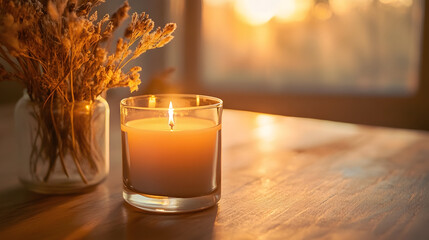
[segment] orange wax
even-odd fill
[[[184,117],[177,117],[172,131],[167,118],[153,118],[133,120],[121,126],[123,138],[123,155],[124,184],[135,191],[151,195],[175,197],[192,197],[206,195],[215,190],[220,183],[220,135],[221,125],[216,125],[211,121],[203,119]]]

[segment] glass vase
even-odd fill
[[[17,145],[19,161],[19,181],[27,188],[35,192],[49,194],[63,194],[80,192],[90,189],[105,179],[109,170],[109,118],[110,112],[108,104],[101,96],[92,101],[75,101],[74,103],[56,104],[52,101],[45,103],[37,103],[32,101],[25,92],[23,96],[15,105],[15,124]]]

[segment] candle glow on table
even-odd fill
[[[123,141],[124,167],[124,184],[132,190],[150,195],[186,198],[211,194],[220,184],[220,136],[221,124],[217,124],[210,120],[184,116],[174,116],[174,109],[171,101],[168,111],[169,117],[148,118],[132,120],[121,126]]]

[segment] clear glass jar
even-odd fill
[[[94,101],[83,101],[70,104],[36,103],[31,101],[26,92],[15,106],[15,125],[19,164],[19,178],[22,184],[30,190],[41,193],[52,194],[63,194],[81,192],[93,187],[105,179],[109,170],[109,122],[110,112],[108,104],[101,96]]]
[[[214,97],[188,94],[159,94],[157,95],[145,95],[123,99],[120,106],[121,118],[123,165],[123,196],[125,201],[133,206],[147,211],[167,213],[174,213],[195,211],[214,206],[219,200],[221,196],[221,128],[223,104],[222,100]]]

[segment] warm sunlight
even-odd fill
[[[312,6],[313,2],[312,0],[288,0],[282,1],[280,0],[278,8],[277,7],[276,19],[283,22],[288,22],[301,21],[305,19],[308,14],[308,13]]]
[[[234,0],[234,8],[237,14],[246,22],[252,25],[261,25],[266,23],[275,17],[281,21],[299,21],[304,19],[308,11],[311,6],[312,2],[311,0],[268,0],[264,1],[254,0]]]
[[[234,6],[235,10],[242,19],[252,25],[261,25],[267,22],[273,18],[276,14],[277,6],[279,1],[275,0],[259,1],[261,0],[236,0]]]

